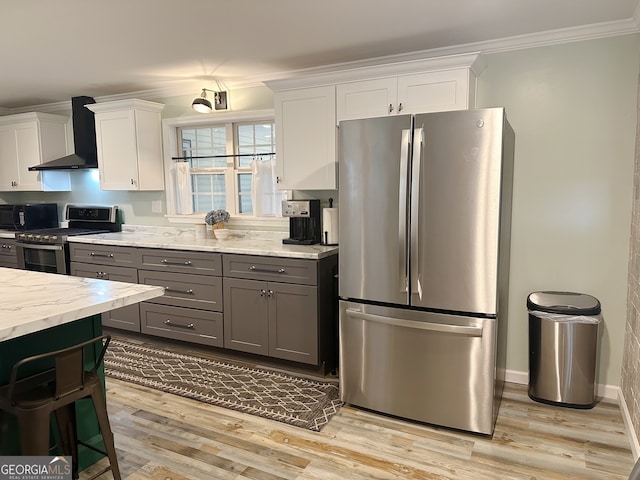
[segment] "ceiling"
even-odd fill
[[[492,51],[509,46],[541,44],[558,38],[575,39],[623,33],[638,32],[638,0],[397,0],[384,2],[379,0],[73,0],[3,0],[0,22],[0,114],[29,107],[67,101],[73,96],[86,95],[97,97],[163,90],[198,95],[201,87],[216,89],[217,80],[225,90],[322,66],[415,52],[433,55],[479,50]]]

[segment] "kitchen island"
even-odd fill
[[[164,293],[164,289],[159,287],[43,273],[5,268],[0,268],[0,338],[1,343],[0,358],[0,385],[7,385],[11,368],[18,360],[29,356],[59,349],[99,336],[102,332],[101,314],[110,310],[160,296]],[[90,405],[81,402],[78,407],[79,437],[89,444],[101,445],[101,437]],[[19,455],[17,443],[14,439],[16,427],[12,417],[7,416],[9,422],[2,433],[6,441],[2,443],[1,455]],[[80,448],[79,452],[80,468],[84,468],[94,462],[98,456],[92,451]]]

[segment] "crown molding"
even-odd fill
[[[326,65],[305,69],[277,72],[270,74],[224,80],[225,89],[234,89],[281,85],[300,83],[302,77],[310,78],[315,76],[315,80],[330,82],[330,79],[350,78],[353,74],[362,75],[374,74],[377,68],[382,76],[392,66],[406,69],[407,73],[416,69],[421,61],[431,60],[435,66],[439,61],[441,68],[455,68],[446,66],[447,60],[440,57],[459,56],[448,61],[460,61],[466,55],[476,55],[477,59],[468,66],[478,75],[484,67],[481,54],[496,53],[608,37],[640,33],[640,3],[633,14],[629,19],[508,37],[499,39],[378,57],[352,62]],[[161,98],[188,95],[198,96],[204,83],[200,80],[186,80],[168,86],[113,95],[94,97],[97,102],[104,102],[135,99],[155,101]],[[71,111],[71,100],[67,101],[16,108],[0,108],[0,115],[31,112],[57,113]],[[403,73],[401,69],[395,73]]]
[[[519,50],[530,48],[608,37],[640,33],[640,3],[633,17],[629,19],[547,31],[492,40],[438,48],[387,56],[372,58],[360,61],[335,64],[277,73],[267,76],[262,76],[261,80],[264,84],[297,77],[317,75],[319,79],[322,75],[350,69],[360,69],[388,64],[398,64],[454,55],[463,55],[475,52],[485,54]],[[254,82],[257,78],[248,78],[247,82]],[[235,83],[235,87],[241,84]]]

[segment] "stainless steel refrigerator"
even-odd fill
[[[503,388],[505,363],[514,137],[503,108],[483,109],[366,119],[340,122],[339,227],[341,238],[339,262],[340,391],[343,402],[395,416],[485,434],[492,434]]]

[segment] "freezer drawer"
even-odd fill
[[[497,320],[431,313],[405,309],[365,305],[352,302],[340,301],[340,389],[342,402],[417,421],[492,435],[503,383],[496,381],[496,362]]]

